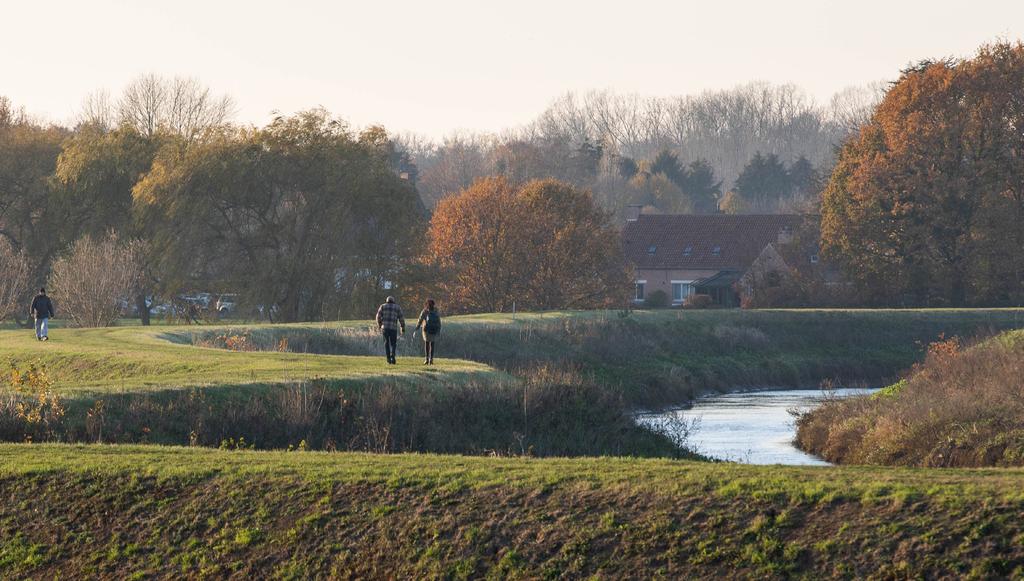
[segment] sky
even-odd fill
[[[393,132],[412,132],[436,139],[456,131],[494,132],[528,123],[567,91],[605,90],[647,96],[686,95],[758,81],[798,84],[821,103],[844,87],[894,79],[905,65],[927,58],[970,56],[983,42],[1024,39],[1024,0],[862,0],[694,1],[636,0],[518,0],[510,3],[481,0],[385,1],[363,0],[352,2],[195,0],[151,1],[88,0],[0,1],[0,93],[37,116],[60,122],[71,121],[86,95],[102,88],[116,96],[132,78],[144,73],[194,77],[217,92],[231,95],[237,104],[236,121],[263,125],[275,110],[286,114],[320,105],[357,126],[380,124]]]

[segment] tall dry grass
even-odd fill
[[[966,348],[955,339],[938,342],[930,347],[925,361],[914,368],[906,379],[872,396],[830,401],[799,418],[797,440],[799,447],[837,463],[945,467],[1024,466],[1024,331],[1013,331]]]
[[[39,422],[19,411],[36,402],[35,394],[0,388],[0,441],[42,441],[173,444],[207,446],[235,446],[239,441],[264,450],[289,448],[378,452],[424,452],[502,455],[571,456],[589,455],[692,456],[683,449],[687,442],[672,440],[663,432],[636,425],[619,392],[602,387],[577,372],[560,367],[538,366],[515,378],[452,377],[413,382],[396,379],[377,379],[360,382],[317,380],[262,386],[207,388],[149,393],[110,394],[101,400],[71,400],[58,421]]]

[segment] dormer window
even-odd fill
[[[648,249],[647,253],[652,256],[656,254],[657,247],[655,245],[651,245]]]
[[[693,248],[692,245],[687,245],[689,246],[686,246],[683,252],[683,257],[688,257],[692,255]]]
[[[813,264],[817,264],[819,261],[819,255],[817,254],[811,254],[809,258],[810,263]]]
[[[793,240],[793,230],[791,226],[783,226],[779,231],[777,236],[777,240],[778,244],[783,245],[791,243]]]
[[[721,247],[719,246],[714,246],[712,250],[712,255],[716,257],[720,256],[721,252]]]

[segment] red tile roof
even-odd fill
[[[795,233],[804,219],[798,215],[653,215],[643,214],[635,221],[627,222],[622,234],[626,257],[639,269],[681,269],[746,270],[768,244],[777,242],[780,231],[788,227]]]

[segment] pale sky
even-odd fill
[[[35,115],[59,121],[70,120],[87,94],[106,87],[114,97],[134,77],[144,72],[195,77],[216,92],[232,95],[238,106],[237,121],[263,124],[275,109],[287,113],[319,105],[359,126],[381,123],[392,132],[410,131],[437,138],[455,130],[496,131],[528,122],[564,92],[605,89],[648,96],[680,95],[730,87],[755,80],[798,84],[822,103],[843,87],[894,78],[906,64],[925,58],[969,55],[983,42],[1024,39],[1024,0],[842,0],[592,1],[520,0],[500,3],[483,0],[360,1],[356,2],[179,0],[158,2],[105,0],[0,1],[0,92]]]

